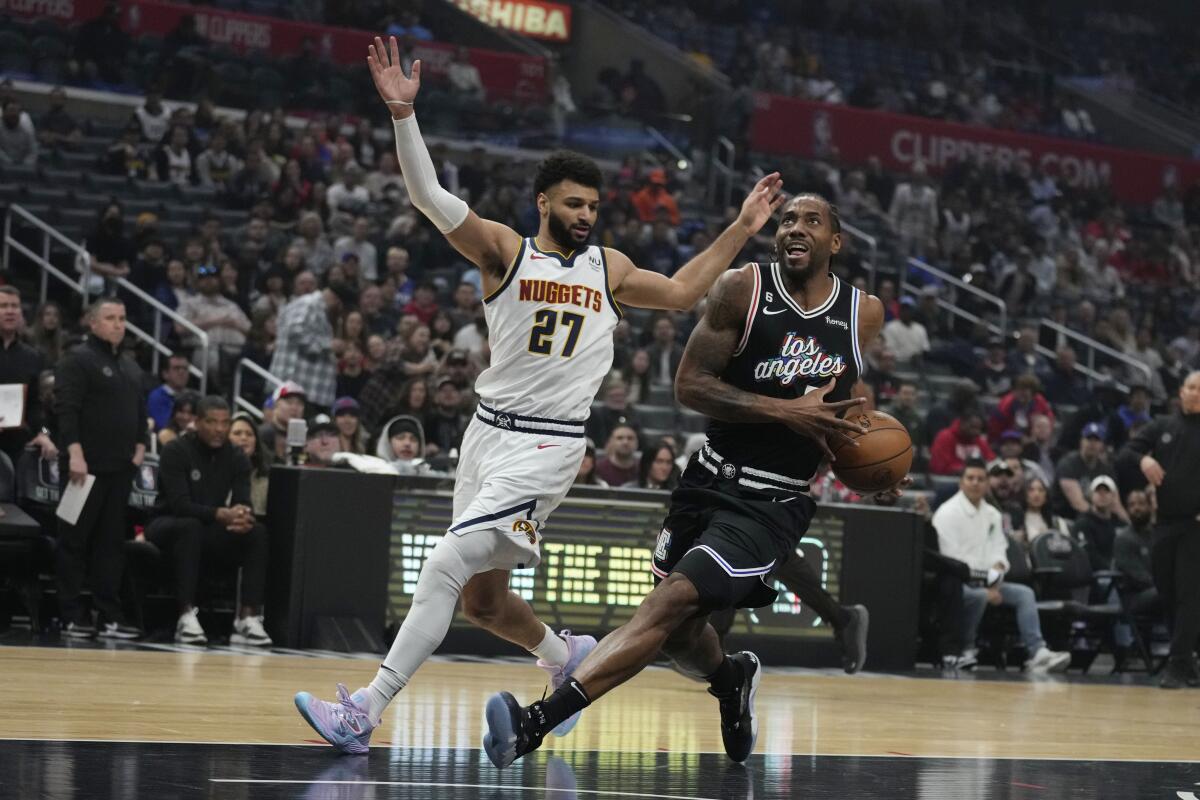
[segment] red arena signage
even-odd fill
[[[906,171],[919,160],[936,172],[957,161],[983,159],[1008,167],[1018,164],[1041,167],[1063,184],[1082,189],[1110,187],[1116,197],[1129,202],[1147,204],[1160,195],[1165,181],[1174,180],[1184,187],[1200,180],[1200,162],[1098,145],[1062,138],[1048,137],[808,101],[760,93],[751,125],[751,147],[762,152],[795,154],[810,158],[827,158],[835,149],[841,162],[859,165],[877,156],[888,169]]]
[[[506,29],[526,36],[560,42],[565,42],[570,40],[571,6],[537,0],[449,0],[461,9],[489,25]]]

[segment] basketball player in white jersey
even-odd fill
[[[342,752],[363,754],[385,708],[445,637],[460,597],[468,620],[536,655],[557,688],[595,645],[594,638],[556,634],[537,618],[526,601],[509,590],[509,571],[539,564],[542,527],[571,486],[585,451],[584,427],[593,399],[613,360],[612,331],[621,317],[619,302],[645,308],[685,310],[694,306],[783,201],[778,173],[763,177],[749,194],[736,221],[671,278],[637,268],[622,252],[586,243],[597,218],[601,172],[591,160],[573,153],[554,153],[539,166],[534,188],[541,219],[538,235],[525,239],[505,225],[479,218],[463,201],[442,188],[413,112],[420,81],[420,61],[414,62],[411,77],[404,76],[394,36],[387,49],[377,37],[367,60],[377,89],[393,117],[398,158],[412,202],[482,274],[492,361],[475,386],[481,401],[463,440],[453,502],[453,522],[422,568],[408,614],[374,680],[352,695],[339,683],[337,702],[326,702],[300,691],[295,699],[298,710],[320,735]],[[555,728],[561,736],[573,727],[577,715]]]

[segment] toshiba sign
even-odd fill
[[[570,38],[571,6],[539,0],[447,0],[488,25],[506,29],[526,36],[560,42],[567,42]]]

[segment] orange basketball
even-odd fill
[[[834,474],[846,486],[861,494],[872,494],[892,488],[907,475],[912,463],[913,455],[912,441],[906,428],[895,418],[881,411],[869,411],[847,415],[848,420],[865,423],[867,430],[861,433],[849,433],[850,438],[858,441],[856,448],[843,441],[830,443],[836,459],[832,464]]]

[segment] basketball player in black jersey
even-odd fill
[[[757,732],[753,703],[762,670],[757,658],[747,651],[726,657],[708,617],[713,611],[768,606],[777,596],[767,577],[793,555],[816,509],[807,485],[822,459],[835,459],[829,442],[855,444],[847,434],[863,428],[841,416],[866,398],[849,396],[862,371],[862,355],[879,333],[885,319],[882,303],[829,273],[830,259],[842,246],[836,209],[819,195],[801,194],[786,203],[775,238],[778,263],[748,265],[724,274],[711,291],[705,315],[690,338],[675,381],[678,400],[710,417],[707,444],[693,456],[676,490],[652,559],[657,584],[628,623],[607,636],[552,696],[523,708],[507,691],[495,695],[487,702],[484,747],[495,766],[504,767],[539,746],[545,734],[557,724],[641,671],[661,650],[688,672],[705,676],[719,702],[724,746],[730,758],[741,763],[752,753]]]

